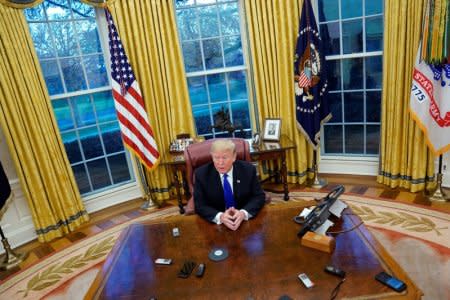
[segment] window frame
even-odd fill
[[[108,35],[106,18],[103,10],[96,7],[92,7],[96,16],[91,18],[95,20],[101,51],[84,55],[80,48],[80,44],[77,41],[77,53],[73,56],[61,56],[56,52],[54,56],[50,58],[38,58],[39,63],[47,61],[55,61],[58,69],[58,74],[62,82],[63,92],[61,93],[49,96],[51,102],[62,99],[67,99],[82,96],[91,97],[97,93],[112,91],[110,71],[110,56],[108,42]],[[70,168],[80,165],[84,166],[91,191],[82,194],[81,196],[88,212],[93,212],[109,206],[143,196],[138,181],[139,175],[128,149],[124,145],[124,150],[113,154],[106,153],[102,142],[102,155],[91,159],[86,159],[82,153],[82,160],[73,164],[69,162]],[[66,82],[62,76],[63,72],[61,68],[61,60],[73,57],[80,58],[81,62],[85,57],[102,55],[107,72],[107,85],[100,87],[91,88],[86,85],[86,89],[67,92]],[[105,187],[97,189],[93,188],[91,181],[91,176],[86,167],[86,163],[102,158],[106,160],[109,156],[118,154],[124,152],[129,172],[130,179],[126,181],[118,183],[114,183],[112,179],[112,172],[108,163],[106,172],[107,171],[111,184]],[[49,32],[50,43],[53,43],[54,38],[50,23],[69,23],[73,24],[79,19],[72,16],[62,20],[49,20],[46,9],[43,9],[43,13],[44,19],[38,20],[30,20],[25,16],[27,24],[43,24],[48,26]],[[79,128],[71,129],[67,131],[62,131],[58,128],[61,139],[64,133],[73,131],[76,134],[78,143],[80,143],[79,132]],[[82,61],[84,79],[89,86],[89,79],[83,62]],[[97,117],[94,122],[96,123],[88,126],[100,128],[101,125]],[[71,108],[72,119],[74,119],[73,112]],[[74,34],[78,35],[79,33],[75,31]],[[44,2],[39,5],[45,5]],[[85,20],[81,18],[78,20]]]
[[[229,90],[228,78],[225,74],[240,71],[244,72],[246,76],[247,102],[249,117],[250,128],[243,129],[250,138],[258,126],[255,125],[257,121],[256,114],[256,106],[252,82],[253,82],[251,70],[251,58],[249,54],[248,42],[248,34],[246,28],[244,5],[241,0],[233,0],[221,2],[217,1],[213,3],[205,4],[196,4],[186,7],[176,8],[176,0],[172,0],[174,2],[175,12],[174,10],[177,29],[177,34],[179,41],[181,51],[182,49],[182,41],[181,32],[178,27],[177,13],[179,9],[187,9],[213,5],[217,6],[221,4],[230,3],[237,3],[239,15],[239,26],[243,60],[244,64],[240,66],[234,66],[228,67],[224,65],[222,68],[216,68],[209,70],[204,66],[204,55],[202,42],[200,44],[202,64],[205,70],[199,71],[195,71],[189,72],[185,70],[185,77],[187,82],[189,78],[219,74],[224,74],[228,96]],[[226,104],[226,109],[229,110],[230,117],[233,121],[233,114],[231,106],[234,103],[242,102],[242,100],[232,100],[227,98],[227,101],[211,102],[208,84],[206,81],[206,86],[208,102],[204,104],[193,104],[190,99],[190,106],[192,111],[195,125],[194,107],[208,107],[210,123],[214,125],[214,116],[212,106],[219,104]],[[208,139],[227,134],[227,131],[217,131],[213,128],[210,133],[202,134],[198,134]],[[223,41],[223,36],[220,29],[220,17],[219,19],[219,33],[218,37]],[[223,63],[225,58],[223,48],[223,43],[221,43],[222,57]],[[200,36],[199,38],[191,41],[201,41],[204,39]],[[183,53],[181,53],[183,66],[185,66]],[[196,131],[198,135],[197,127],[195,124]]]
[[[321,151],[320,170],[322,173],[337,174],[354,174],[375,176],[378,174],[379,158],[380,153],[376,154],[355,154],[351,153],[333,154],[324,153],[324,127],[328,123],[325,123],[321,130],[320,153]],[[362,9],[364,14],[359,17],[344,19],[349,20],[360,19],[364,20],[362,25],[363,45],[363,52],[359,53],[344,54],[326,55],[325,60],[336,60],[340,61],[341,78],[340,86],[340,90],[335,92],[342,96],[344,92],[355,91],[359,91],[363,92],[365,98],[367,92],[376,91],[382,92],[383,86],[379,89],[367,89],[364,82],[363,89],[353,90],[344,90],[342,76],[342,60],[346,59],[359,58],[364,59],[368,57],[381,56],[382,60],[384,56],[384,50],[366,52],[366,24],[365,19],[369,18],[365,14],[365,10],[366,0],[362,0],[363,4]],[[343,53],[342,25],[341,0],[338,1],[339,17],[337,20],[321,22],[319,20],[319,5],[318,0],[313,0],[312,4],[318,26],[328,23],[339,22],[339,44],[341,53]],[[385,22],[385,8],[384,1],[382,1],[383,8],[381,13],[368,15],[369,17],[382,16],[383,22]],[[364,131],[364,149],[366,149],[366,131]],[[364,62],[362,72],[365,77],[366,65]],[[368,122],[364,121],[364,126],[373,124],[373,122]],[[345,123],[343,119],[340,123],[343,127]],[[364,103],[364,114],[366,114],[366,106]],[[379,123],[381,136],[381,118]],[[345,139],[343,139],[343,145],[345,148]],[[383,39],[386,37],[383,31]],[[343,129],[343,135],[345,138],[345,133]],[[381,114],[381,105],[380,107],[380,116]]]

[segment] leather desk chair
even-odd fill
[[[203,165],[212,161],[210,150],[212,143],[217,139],[211,139],[203,142],[197,143],[192,144],[187,147],[184,152],[184,156],[186,164],[186,176],[189,189],[191,196],[185,208],[185,215],[195,214],[195,206],[193,198],[194,192],[194,173],[195,169]],[[239,138],[230,138],[230,140],[234,142],[236,146],[237,160],[251,161],[249,143],[243,139]],[[270,202],[270,198],[266,193],[266,202]]]

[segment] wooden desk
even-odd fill
[[[263,181],[275,178],[277,183],[282,183],[283,185],[284,200],[289,200],[289,194],[287,178],[286,151],[290,149],[294,149],[296,146],[287,136],[282,135],[279,142],[263,141],[257,147],[251,144],[251,140],[247,140],[250,146],[250,156],[253,161],[272,161],[276,170],[273,175]],[[174,178],[173,182],[176,190],[179,209],[182,215],[184,212],[181,188],[184,187],[185,194],[189,194],[189,191],[186,187],[185,170],[186,172],[185,162],[183,154],[171,155],[170,158],[162,162],[162,165],[166,165],[170,167]]]
[[[300,226],[291,219],[300,212],[304,206],[312,204],[305,202],[287,202],[283,205],[266,206],[256,218],[244,223],[237,231],[233,232],[223,226],[209,223],[196,215],[188,216],[177,216],[162,223],[135,224],[124,230],[87,293],[85,299],[149,299],[153,297],[159,299],[277,299],[284,294],[294,299],[329,299],[332,291],[341,279],[322,271],[326,265],[331,264],[347,272],[346,281],[341,285],[337,299],[420,299],[422,293],[393,259],[362,225],[351,231],[337,235],[335,252],[330,254],[302,246],[297,235]],[[400,294],[393,291],[376,281],[373,277],[383,269],[407,283],[407,290]],[[193,274],[187,279],[178,278],[177,274],[185,260],[190,260],[207,265],[203,278],[198,278]],[[346,214],[330,230],[337,231],[351,228],[360,223],[360,218]],[[223,261],[215,262],[208,259],[208,252],[217,247],[228,249],[229,257]],[[306,289],[297,278],[298,274],[305,272],[315,284],[314,288]],[[172,258],[174,262],[168,266],[155,265],[154,260],[159,257]],[[180,237],[173,237],[171,233],[173,227],[179,227]]]

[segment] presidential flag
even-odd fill
[[[296,106],[296,114],[297,126],[315,150],[320,146],[320,133],[321,125],[326,122],[332,117],[325,97],[327,90],[327,83],[325,61],[322,52],[322,43],[317,26],[311,5],[310,0],[304,0],[300,22],[294,62],[294,71]]]
[[[159,161],[160,155],[158,151],[153,132],[150,126],[141,91],[125,52],[120,39],[111,15],[108,9],[105,9],[106,18],[108,23],[109,37],[109,46],[111,57],[111,67],[112,87],[113,97],[115,101],[115,106],[120,126],[122,138],[125,144],[131,151],[135,153],[142,163],[149,169],[154,168]]]
[[[1,219],[7,207],[7,203],[11,198],[11,187],[10,187],[8,179],[5,173],[1,163],[0,164],[0,219]]]
[[[416,58],[416,63],[413,72],[413,77],[410,102],[410,111],[413,118],[425,134],[428,146],[433,151],[436,156],[443,154],[450,149],[450,64],[433,65],[420,60],[420,48]]]

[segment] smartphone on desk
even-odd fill
[[[398,292],[401,292],[405,290],[407,286],[404,282],[390,275],[383,271],[383,272],[378,273],[375,277],[375,279],[389,287]]]

